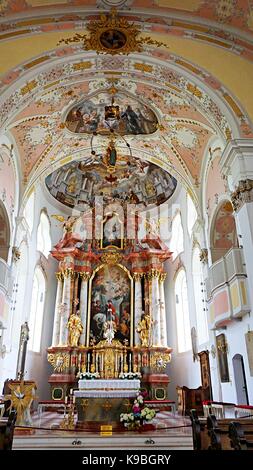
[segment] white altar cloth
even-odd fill
[[[131,380],[117,379],[94,379],[90,380],[84,379],[80,379],[78,383],[79,390],[74,391],[75,397],[84,398],[90,397],[91,398],[105,398],[132,397],[136,397],[137,393],[140,388],[140,380],[138,379]]]
[[[89,389],[95,390],[93,389],[102,390],[114,390],[118,389],[123,390],[139,390],[140,386],[140,380],[138,379],[129,380],[125,379],[80,379],[78,383],[79,390],[91,390]]]
[[[76,390],[73,395],[77,398],[135,398],[137,395],[137,390],[108,390],[110,391],[102,390]]]

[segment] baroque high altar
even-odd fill
[[[79,217],[70,217],[65,221],[63,237],[54,248],[52,255],[59,263],[59,269],[56,275],[58,281],[55,307],[52,345],[48,350],[48,361],[53,367],[53,372],[49,379],[53,399],[63,400],[68,394],[71,388],[76,388],[78,378],[82,373],[88,375],[95,374],[100,378],[116,382],[124,373],[127,378],[131,372],[141,376],[141,387],[148,391],[150,399],[163,400],[167,398],[167,387],[169,379],[165,371],[166,365],[170,360],[171,348],[168,347],[164,293],[164,282],[166,275],[162,264],[171,257],[171,252],[159,237],[150,220],[146,224],[147,230],[145,238],[139,241],[137,237],[140,223],[140,216],[127,214],[127,205],[123,206],[121,217],[111,203],[101,216],[98,208],[88,210]]]

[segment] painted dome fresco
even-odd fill
[[[135,135],[152,134],[157,130],[158,122],[156,115],[151,109],[139,100],[113,88],[110,95],[110,91],[97,93],[83,99],[73,106],[68,112],[65,123],[66,128],[74,133],[81,134],[93,134],[91,133],[107,134],[114,132],[124,135]]]
[[[83,210],[84,206],[94,204],[95,196],[103,196],[105,202],[110,204],[111,200],[121,203],[128,202],[137,204],[143,208],[161,204],[170,198],[176,189],[177,183],[176,179],[168,173],[152,163],[145,162],[136,158],[128,156],[129,157],[119,157],[117,163],[113,172],[108,172],[107,166],[99,160],[75,161],[65,165],[51,173],[46,179],[46,186],[52,196],[60,202],[69,207]]]

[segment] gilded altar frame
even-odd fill
[[[130,281],[130,343],[129,347],[133,347],[134,335],[134,289],[133,278],[130,272],[126,267],[119,263],[116,263],[112,266],[117,266],[126,272]],[[93,271],[91,276],[89,280],[88,291],[88,312],[87,323],[86,340],[86,344],[88,348],[90,346],[89,341],[90,333],[91,311],[92,290],[92,286],[93,280],[97,272],[102,269],[108,265],[107,263],[103,263],[96,267]]]

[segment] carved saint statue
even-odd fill
[[[136,330],[139,335],[142,347],[146,347],[150,346],[150,335],[151,323],[152,323],[150,315],[148,314],[143,313],[139,322]]]
[[[113,142],[110,142],[110,143],[107,149],[106,154],[106,159],[107,165],[111,166],[115,166],[116,165],[117,157],[117,152],[116,150]]]
[[[72,314],[69,319],[67,325],[68,331],[69,329],[68,341],[68,345],[73,347],[77,347],[80,336],[83,330],[83,326],[81,321],[79,309],[77,312]]]

